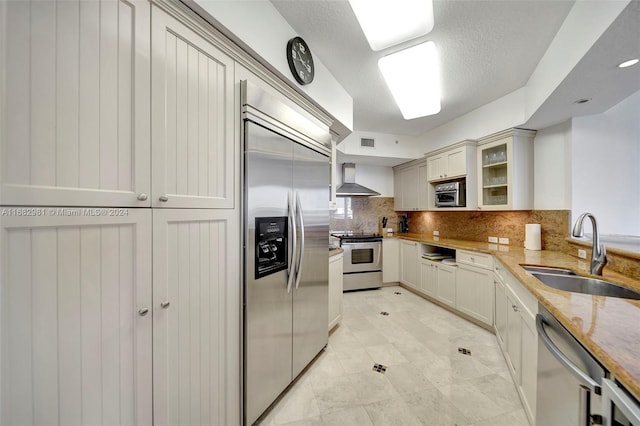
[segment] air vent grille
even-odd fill
[[[375,140],[372,138],[361,138],[361,147],[374,148],[375,148]]]

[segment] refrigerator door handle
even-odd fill
[[[288,193],[288,214],[290,226],[290,236],[292,244],[291,253],[289,259],[288,277],[287,284],[287,293],[290,293],[292,286],[296,269],[294,264],[297,248],[297,234],[295,218],[294,216],[295,212],[294,208],[292,192],[290,190]]]
[[[301,241],[300,249],[300,253],[297,264],[296,273],[295,288],[298,289],[299,285],[304,257],[305,241],[305,230],[303,216],[303,210],[301,204],[299,192],[296,192],[296,200],[297,214],[299,219],[300,231],[300,243]]]

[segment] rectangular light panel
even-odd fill
[[[433,29],[434,22],[433,13],[433,0],[348,0],[370,45],[375,52],[427,34]]]
[[[389,55],[379,59],[378,65],[389,88],[403,116],[406,120],[440,113],[440,77],[437,53],[434,42],[429,41]]]

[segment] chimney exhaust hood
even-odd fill
[[[336,190],[336,196],[344,197],[357,196],[374,196],[381,195],[380,193],[372,190],[356,183],[355,180],[355,163],[343,163],[343,183]]]

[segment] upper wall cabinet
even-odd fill
[[[234,162],[228,160],[234,157],[235,142],[234,119],[234,61],[218,49],[207,38],[207,34],[185,25],[155,6],[152,11],[152,87],[151,91],[153,156],[152,163],[152,206],[157,207],[217,208],[232,208],[234,204]]]
[[[447,180],[463,176],[467,174],[467,153],[466,146],[459,146],[455,148],[432,156],[427,156],[428,180],[431,181]]]
[[[420,159],[405,163],[394,167],[394,210],[399,211],[427,210],[427,169],[425,159]]]
[[[0,38],[4,40],[4,51],[1,59],[0,80],[4,81],[0,138],[1,152],[0,203],[4,205],[124,206],[141,207],[150,205],[149,78],[149,1],[91,1],[67,0],[63,1],[8,1],[0,9]]]
[[[424,209],[445,211],[446,210],[456,211],[463,210],[477,210],[476,180],[476,153],[477,141],[473,140],[465,140],[455,144],[426,154],[427,176],[429,183],[426,187],[427,188],[426,205]],[[466,186],[465,206],[461,207],[436,207],[435,202],[435,186],[446,181],[459,181],[463,181]]]
[[[477,161],[478,167],[478,184],[479,208],[483,210],[528,210],[533,208],[533,142],[535,131],[516,129],[511,129],[488,136],[478,141]]]

